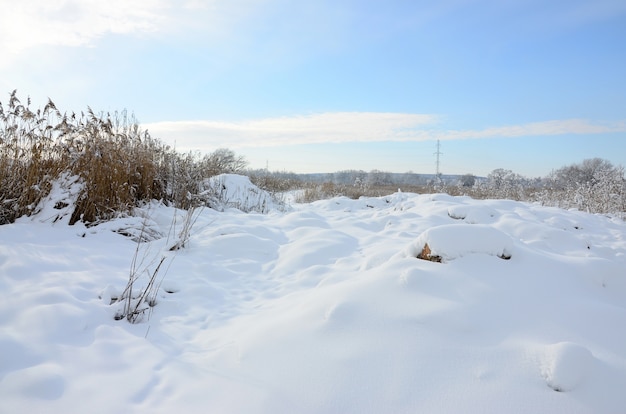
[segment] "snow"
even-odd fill
[[[592,353],[586,348],[576,344],[567,342],[561,342],[546,347],[546,353],[542,373],[545,378],[548,385],[556,391],[570,391],[574,389],[589,376],[590,372],[593,368],[594,360]]]
[[[199,198],[203,199],[211,208],[222,211],[226,209],[233,208],[246,212],[254,212],[265,213],[272,210],[280,210],[284,209],[284,205],[280,201],[273,197],[266,191],[260,189],[252,183],[248,177],[234,174],[221,174],[204,180]]]
[[[254,210],[248,191],[233,190],[239,185],[258,191],[239,176],[224,176],[219,179],[232,192],[227,199],[242,208],[201,209],[185,248],[169,251],[183,226],[185,213],[155,202],[137,210],[136,214],[88,228],[79,223],[68,227],[68,210],[52,208],[60,200],[72,201],[78,182],[68,177],[39,209],[40,213],[0,228],[0,412],[185,413],[389,413],[441,412],[488,413],[621,413],[626,405],[626,225],[618,219],[503,200],[476,200],[442,194],[420,195],[399,192],[385,197],[352,200],[341,197],[283,208],[266,203],[266,215]],[[143,285],[161,257],[168,259],[153,308],[139,324],[113,319],[121,303],[111,303],[125,288],[136,251]],[[425,244],[444,259],[439,263],[416,258]],[[151,230],[138,250],[136,240],[144,227]]]
[[[507,234],[491,226],[476,224],[472,225],[462,224],[452,224],[432,227],[422,233],[408,250],[407,255],[414,257],[418,256],[427,245],[431,256],[437,257],[447,261],[469,254],[488,254],[509,260],[513,249],[513,242]]]

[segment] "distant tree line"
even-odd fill
[[[466,195],[482,199],[488,198],[503,199],[531,202],[568,209],[573,208],[592,213],[615,214],[623,216],[626,212],[626,184],[624,166],[615,166],[605,159],[593,158],[554,170],[546,177],[528,178],[504,168],[495,169],[485,177],[479,177],[472,174],[435,176],[434,174],[396,173],[374,170],[368,172],[360,170],[345,170],[327,174],[300,174],[275,172],[271,173],[263,170],[251,172],[252,176],[272,176],[274,182],[289,182],[281,188],[299,188],[318,189],[308,199],[322,198],[343,195],[354,197],[365,195],[383,195],[398,189],[414,192],[445,192],[455,195]]]

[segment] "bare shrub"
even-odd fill
[[[270,172],[266,170],[246,170],[244,174],[249,177],[251,182],[258,187],[274,195],[294,190],[299,190],[303,188],[305,184],[303,180],[296,174],[291,172]]]
[[[224,173],[231,174],[237,174],[243,172],[247,165],[247,163],[244,157],[236,155],[232,150],[225,148],[220,148],[203,157],[200,163],[200,167],[205,175],[209,177],[219,175]]]

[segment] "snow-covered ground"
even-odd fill
[[[398,193],[386,197],[355,200],[341,198],[294,206],[289,211],[246,214],[232,208],[200,210],[185,248],[169,252],[184,221],[184,213],[155,203],[138,211],[138,217],[123,218],[93,227],[66,224],[76,183],[70,182],[64,194],[58,187],[37,215],[0,228],[0,413],[531,413],[626,413],[626,223],[605,217],[502,200],[478,201],[463,197]],[[156,303],[140,324],[114,319],[122,304],[110,302],[124,290],[136,251],[138,270],[147,269],[144,284],[160,257],[166,257]],[[427,244],[430,256],[442,262],[417,259]],[[131,239],[141,233],[151,241],[138,245]]]

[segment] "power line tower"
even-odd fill
[[[444,154],[440,151],[440,141],[438,138],[437,143],[437,151],[433,154],[436,155],[436,178],[437,182],[441,182],[440,162],[440,156]]]

